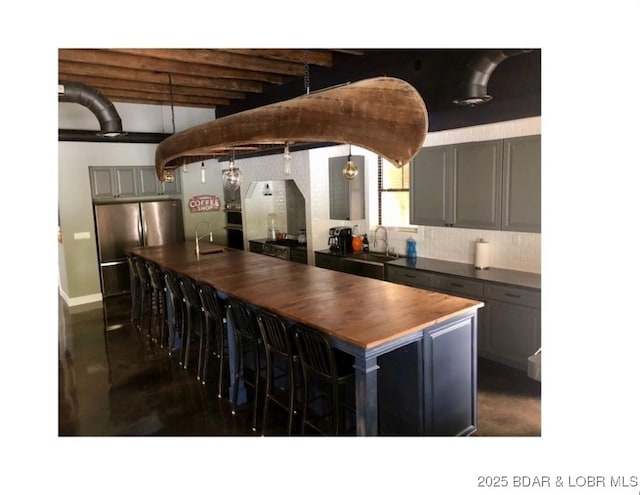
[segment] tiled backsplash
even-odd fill
[[[475,243],[481,239],[489,242],[490,266],[500,268],[539,273],[541,272],[540,234],[454,228],[446,227],[417,227],[417,233],[405,232],[399,232],[394,229],[388,229],[389,246],[394,248],[398,254],[406,254],[406,241],[410,236],[416,240],[418,256],[465,263],[474,263],[475,257]],[[371,234],[371,243],[373,243],[373,234]]]

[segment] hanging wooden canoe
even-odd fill
[[[266,146],[283,146],[287,141],[290,145],[305,143],[342,143],[356,145],[374,152],[399,167],[409,162],[422,147],[427,133],[428,119],[425,103],[415,88],[403,80],[389,77],[377,77],[326,89],[288,100],[233,114],[177,133],[160,142],[156,150],[156,171],[160,180],[164,180],[164,173],[186,164],[213,158],[229,156],[232,150],[236,152],[259,149]]]

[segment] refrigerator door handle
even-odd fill
[[[141,246],[146,246],[147,244],[147,229],[146,220],[145,216],[144,209],[139,206],[140,208],[140,217],[141,221],[138,227],[139,229],[139,233],[141,242]]]

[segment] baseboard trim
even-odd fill
[[[89,304],[98,303],[102,303],[102,293],[91,294],[89,295],[70,298],[60,287],[58,292],[68,307],[75,307],[84,305]]]

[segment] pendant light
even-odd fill
[[[204,162],[202,162],[200,172],[201,170],[201,183],[204,184],[206,183],[206,168]]]
[[[241,173],[239,169],[235,167],[235,150],[232,150],[230,159],[229,164],[229,168],[224,170],[222,178],[223,184],[224,189],[231,191],[239,190],[241,179]]]
[[[289,143],[287,142],[285,143],[284,154],[284,158],[283,156],[284,164],[283,173],[287,176],[291,175],[291,161],[292,159],[290,153],[289,147]]]
[[[351,152],[351,144],[349,147],[349,153],[346,164],[342,171],[344,177],[348,180],[352,180],[357,177],[359,172],[356,164],[353,162]]]

